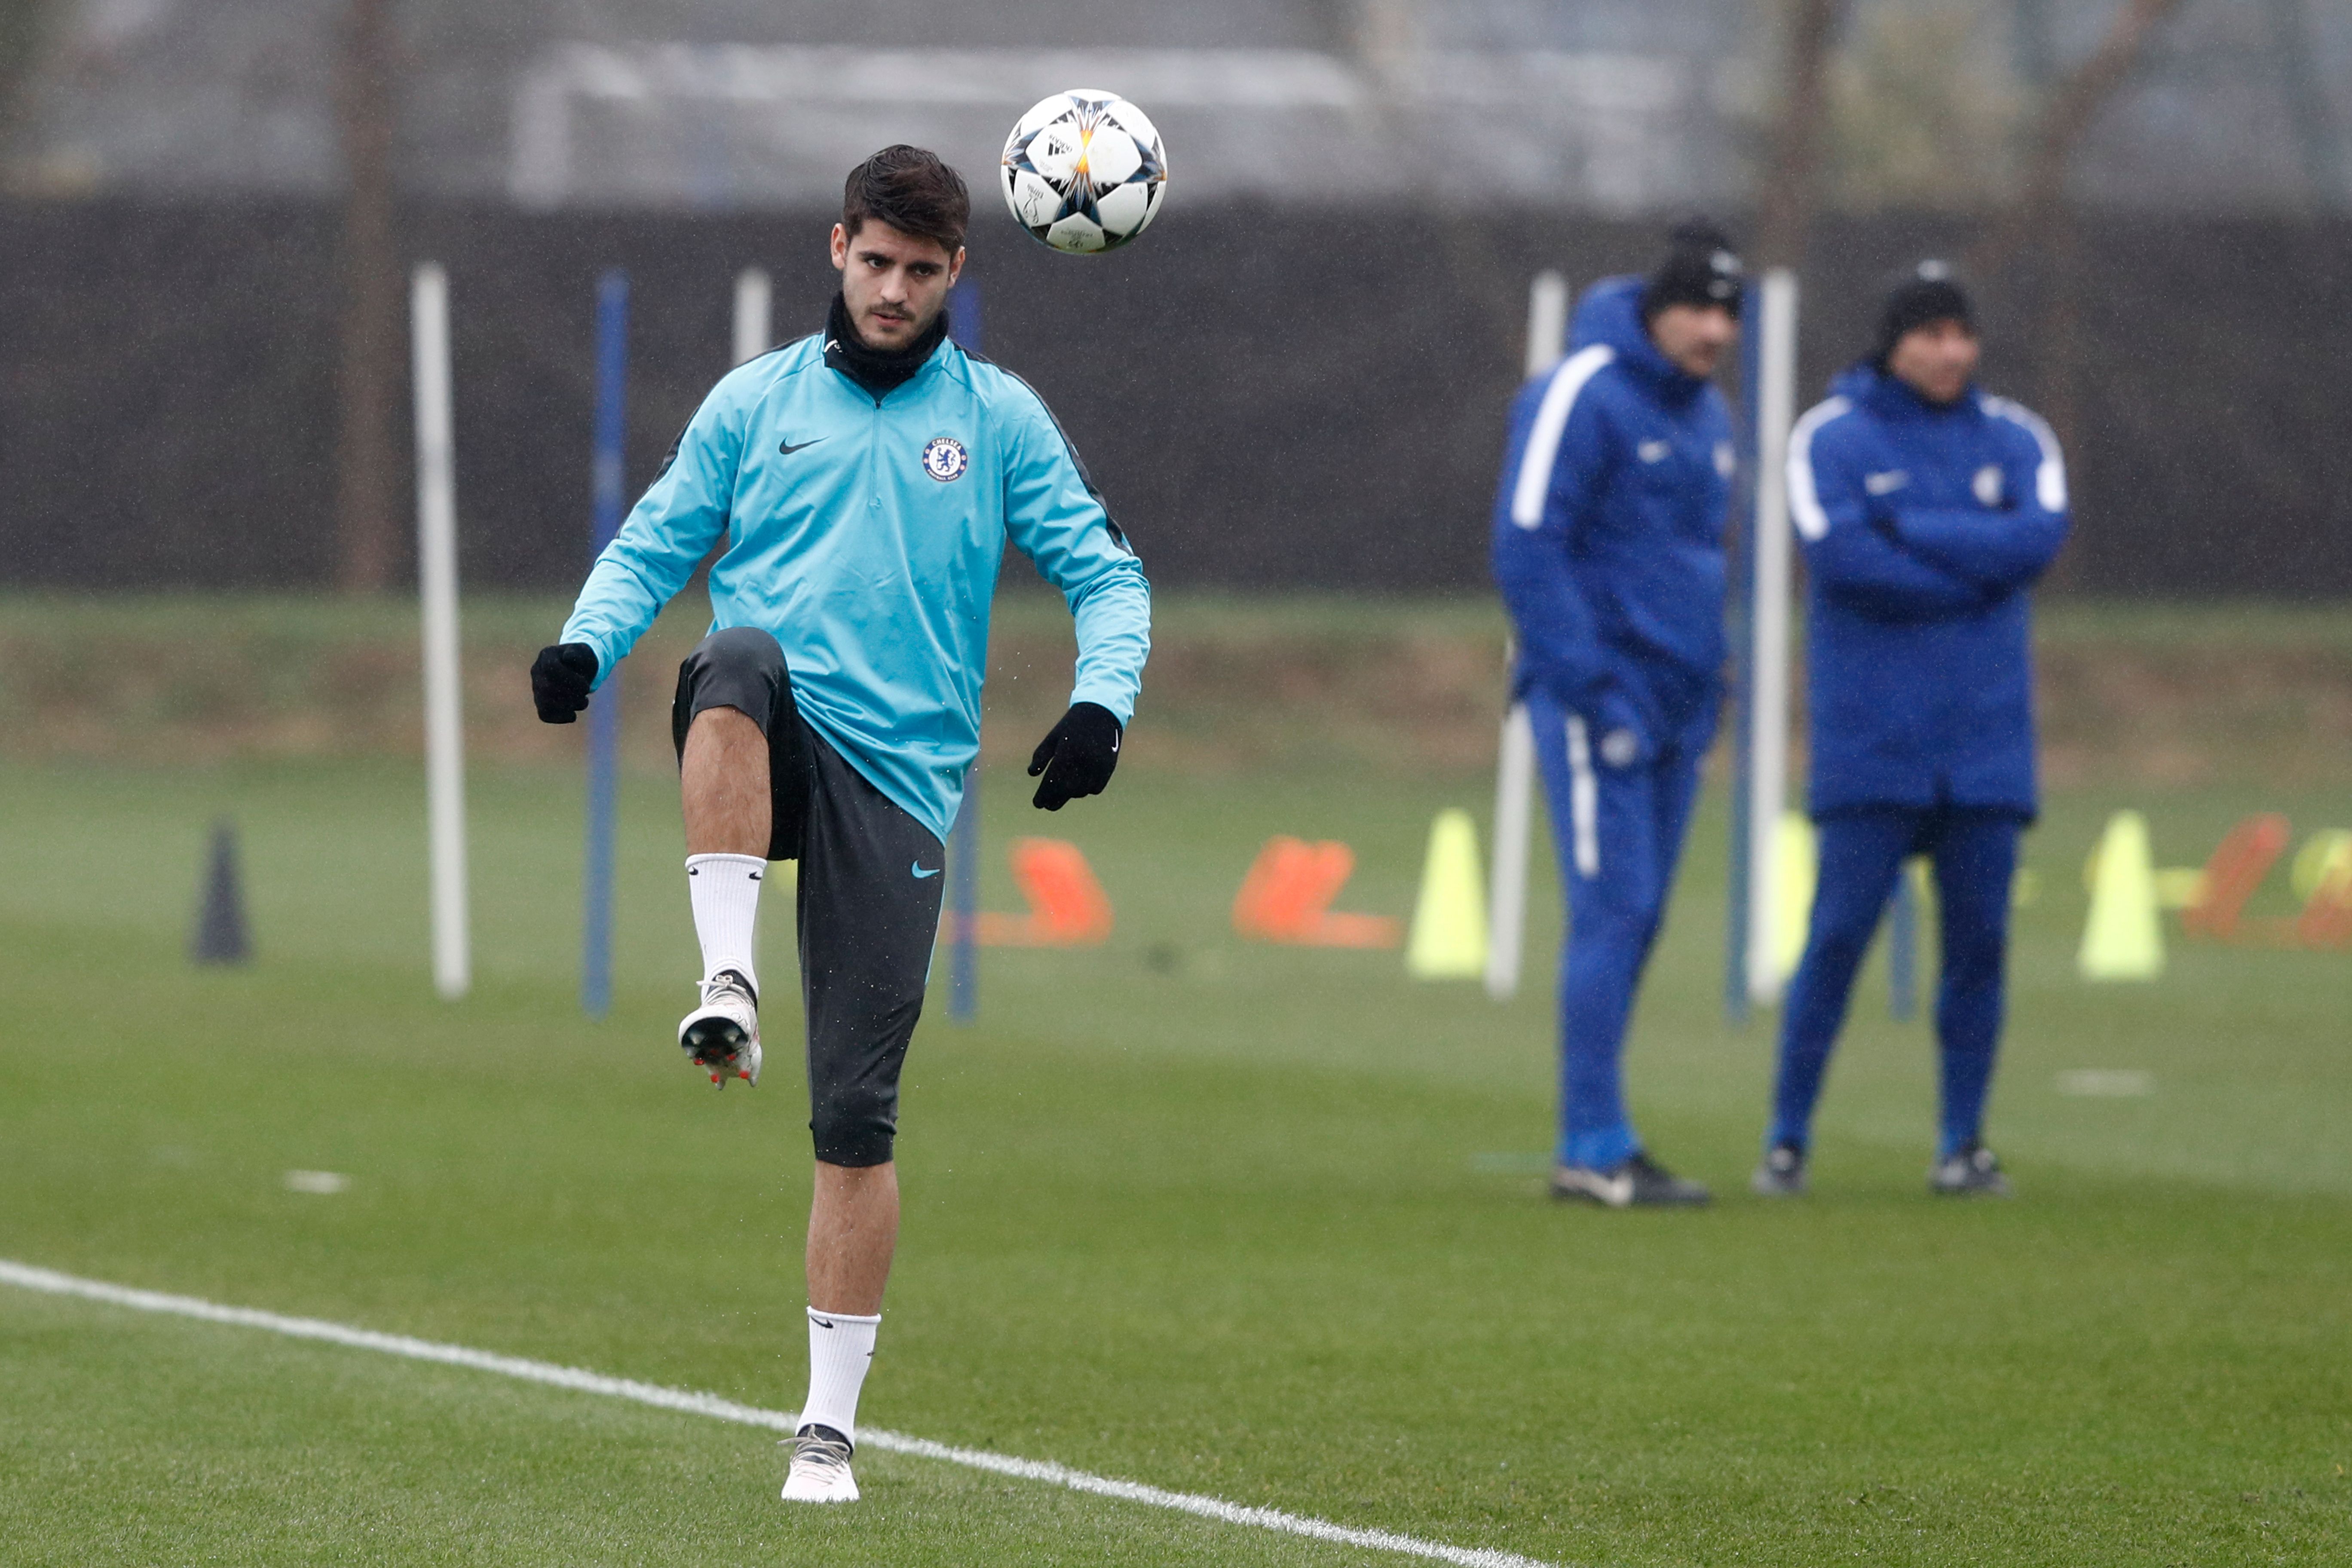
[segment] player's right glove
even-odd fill
[[[589,703],[591,692],[599,670],[599,660],[593,647],[581,642],[550,646],[540,652],[530,670],[532,695],[539,718],[546,723],[572,724]]]

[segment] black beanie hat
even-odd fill
[[[1972,333],[1977,330],[1972,304],[1948,264],[1938,260],[1927,260],[1901,275],[1890,289],[1882,309],[1873,356],[1873,363],[1883,372],[1896,343],[1907,332],[1940,321],[1956,321]]]
[[[1641,313],[1645,325],[1665,308],[1675,305],[1725,308],[1737,319],[1741,308],[1744,277],[1741,262],[1729,239],[1714,224],[1702,218],[1685,221],[1671,231],[1669,255],[1647,280],[1641,300]]]

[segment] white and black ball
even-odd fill
[[[1128,244],[1148,227],[1162,204],[1166,186],[1166,160],[1160,135],[1144,112],[1115,93],[1082,88],[1051,95],[1023,115],[1007,141],[1001,161],[1001,183],[1009,210],[1031,235],[1055,250],[1076,254],[1099,253]]]

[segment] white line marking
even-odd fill
[[[713,1394],[657,1385],[520,1357],[121,1286],[0,1258],[0,1284],[145,1311],[188,1318],[494,1373],[511,1378],[790,1434],[796,1426],[796,1414],[742,1405]],[[859,1447],[928,1458],[1240,1525],[1475,1568],[1554,1568],[1537,1560],[1496,1550],[1458,1547],[1390,1531],[1348,1527],[1308,1517],[1104,1477],[1053,1463],[961,1447],[868,1427],[859,1433]]]
[[[2154,1095],[2156,1087],[2153,1074],[2137,1069],[2087,1068],[2062,1071],[2056,1075],[2056,1087],[2059,1094],[2076,1097],[2108,1098],[2133,1098]]]

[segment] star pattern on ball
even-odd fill
[[[1096,89],[1071,89],[1045,99],[1021,118],[1004,147],[999,174],[1009,210],[1033,237],[1056,250],[1081,254],[1104,252],[1132,241],[1152,221],[1165,195],[1166,160],[1160,134],[1141,110],[1115,93]]]

